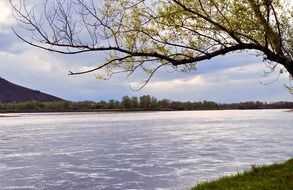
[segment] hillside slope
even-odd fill
[[[4,103],[15,102],[31,101],[31,100],[43,102],[59,101],[63,101],[63,99],[47,94],[41,92],[36,90],[32,90],[28,88],[23,87],[12,83],[0,77],[0,102]]]

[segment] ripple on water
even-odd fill
[[[40,114],[20,115],[17,120],[10,118],[1,118],[0,135],[0,189],[82,189],[86,190],[97,189],[107,190],[124,189],[144,189],[148,190],[159,189],[185,189],[192,186],[199,181],[212,179],[218,176],[238,172],[254,163],[267,163],[283,161],[293,156],[293,142],[292,113],[284,112],[280,110],[246,111],[193,112],[172,112],[104,114],[61,115]]]

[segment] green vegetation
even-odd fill
[[[219,179],[214,181],[201,183],[191,189],[194,190],[293,190],[293,159],[291,159],[284,163],[279,164],[275,164],[268,166],[255,166],[253,165],[251,169],[244,172],[244,173],[229,177],[223,177]]]
[[[88,101],[72,102],[66,101],[46,102],[28,101],[24,102],[4,103],[0,103],[0,112],[4,113],[5,112],[72,112],[113,111],[164,111],[187,110],[214,110],[237,109],[293,109],[293,102],[277,102],[273,103],[259,102],[246,102],[227,104],[221,104],[210,101],[190,102],[172,101],[167,99],[159,100],[156,98],[149,95],[145,95],[140,97],[134,97],[124,96],[121,101],[114,100],[94,102],[95,101]]]
[[[108,57],[95,68],[79,72],[70,72],[70,74],[81,74],[104,69],[105,71],[96,78],[107,79],[114,74],[125,72],[130,75],[136,71],[139,73],[144,70],[150,79],[156,71],[163,67],[171,68],[177,71],[189,71],[195,68],[197,63],[230,53],[248,50],[256,56],[261,56],[268,64],[270,69],[278,71],[280,67],[275,66],[279,64],[281,68],[280,74],[287,70],[292,78],[293,74],[293,11],[290,0],[239,0],[235,1],[227,0],[134,0],[130,1],[124,0],[113,0],[93,1],[78,0],[64,1],[60,0],[50,1],[29,1],[25,0],[17,1],[10,0],[14,11],[14,16],[18,21],[20,27],[13,29],[17,36],[25,42],[31,45],[48,51],[66,54],[93,53],[103,52]]]

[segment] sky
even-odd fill
[[[61,55],[32,47],[18,39],[12,31],[10,27],[15,27],[17,24],[12,15],[11,8],[7,0],[0,0],[0,77],[4,78],[12,82],[32,89],[37,90],[57,96],[67,100],[74,101],[91,100],[95,101],[115,99],[120,100],[122,96],[126,95],[131,96],[140,96],[146,94],[157,97],[159,99],[167,98],[171,100],[186,101],[201,101],[205,100],[214,101],[220,103],[228,103],[246,101],[265,101],[269,102],[280,101],[293,101],[293,97],[283,85],[289,85],[288,73],[282,74],[278,79],[278,71],[266,76],[263,73],[268,70],[261,57],[255,57],[251,52],[225,55],[206,61],[199,63],[196,70],[191,72],[170,72],[166,67],[158,71],[148,84],[141,91],[133,91],[132,88],[138,87],[145,78],[138,73],[130,77],[122,74],[113,76],[110,80],[99,80],[95,78],[95,73],[72,76],[67,75],[69,71],[81,71],[87,68],[93,68],[101,63],[105,58],[103,54],[90,53],[74,55]]]

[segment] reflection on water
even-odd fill
[[[218,176],[234,173],[248,167],[253,163],[267,163],[283,161],[293,156],[293,137],[292,113],[281,110],[267,110],[263,111],[208,111],[174,112],[132,113],[108,114],[24,114],[8,115],[17,117],[0,117],[0,189],[110,189],[185,189],[192,186],[200,181],[214,178]]]

